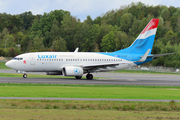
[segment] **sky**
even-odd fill
[[[71,15],[83,21],[87,18],[88,15],[90,15],[92,19],[96,19],[95,18],[102,15],[111,10],[115,10],[120,8],[122,6],[128,5],[132,3],[132,2],[136,3],[140,1],[146,5],[154,5],[152,6],[161,5],[165,5],[169,7],[169,6],[180,7],[180,0],[0,0],[0,13],[5,13],[14,15],[15,14],[19,14],[23,13],[27,11],[31,11],[34,15],[39,14],[43,15],[44,13],[48,13],[55,10],[60,10],[60,9],[68,11],[72,14]]]

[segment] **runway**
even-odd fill
[[[101,77],[100,79],[96,79],[90,80],[84,79],[76,80],[78,79],[60,78],[22,78],[24,77],[19,78],[13,77],[15,78],[9,77],[0,77],[0,83],[34,83],[53,84],[86,84],[109,85],[146,85],[165,86],[180,86],[180,75],[173,75],[155,74],[145,74],[119,73],[104,72],[102,73],[93,73],[94,77]],[[0,69],[0,73],[1,72],[11,73],[15,71],[9,70],[5,70],[1,71]],[[38,74],[46,74],[44,73],[35,73]],[[35,74],[33,73],[28,73],[31,74]]]

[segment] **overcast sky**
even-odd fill
[[[141,1],[141,2],[146,4],[147,5],[154,5],[152,6],[161,5],[159,4],[169,6],[180,7],[180,0],[0,0],[0,13],[4,13],[5,12],[9,14],[19,14],[23,13],[27,11],[31,11],[34,15],[39,14],[43,15],[44,12],[48,13],[51,11],[58,10],[63,9],[61,10],[66,10],[70,12],[72,16],[79,18],[82,21],[84,21],[89,14],[93,20],[94,19],[99,16],[100,16],[110,10],[115,9],[119,9],[121,5],[122,6],[131,4],[132,2],[136,2],[134,3]]]

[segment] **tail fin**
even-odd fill
[[[141,33],[132,44],[132,45],[127,48],[126,48],[122,50],[117,51],[115,52],[124,53],[128,53],[143,54],[149,49],[150,49],[149,55],[150,53],[151,55],[151,52],[153,45],[155,37],[155,35],[156,33],[159,20],[160,19],[152,19],[148,24],[143,30]]]

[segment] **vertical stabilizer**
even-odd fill
[[[152,19],[148,24],[143,30],[140,34],[132,44],[132,45],[127,48],[126,48],[122,50],[117,51],[115,52],[123,53],[127,53],[142,54],[146,53],[147,50],[150,49],[149,54],[151,54],[151,52],[153,45],[157,29],[158,23],[159,23],[159,19]]]

